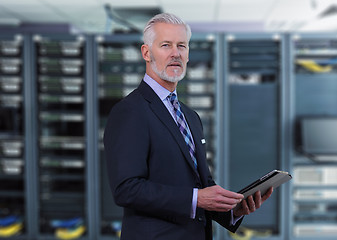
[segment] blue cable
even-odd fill
[[[0,226],[5,227],[3,226],[8,226],[15,223],[19,221],[19,217],[14,215],[12,215],[2,218],[0,218]]]
[[[51,226],[55,228],[69,228],[77,226],[83,223],[83,222],[82,218],[78,217],[75,218],[67,220],[52,220],[51,222]]]

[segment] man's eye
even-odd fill
[[[179,45],[178,47],[182,48],[186,48],[186,46],[184,45]]]

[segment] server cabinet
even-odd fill
[[[233,191],[238,191],[259,177],[274,169],[283,169],[283,154],[282,117],[284,113],[282,100],[283,88],[283,64],[284,41],[283,36],[275,34],[226,34],[224,44],[225,72],[224,76],[225,82],[226,106],[226,144],[228,149],[225,172],[228,188]],[[265,237],[283,239],[283,221],[284,221],[282,196],[280,192],[281,188],[273,192],[272,197],[266,201],[260,209],[244,219],[241,230],[238,234],[245,236],[247,229],[252,229],[254,238]]]
[[[37,108],[35,119],[36,124],[37,148],[37,162],[38,208],[37,212],[38,216],[38,231],[41,239],[52,238],[80,238],[87,235],[86,228],[88,223],[87,208],[87,176],[86,139],[86,121],[85,117],[86,101],[85,93],[86,79],[84,68],[86,68],[85,55],[86,38],[82,36],[60,36],[34,35],[32,40],[34,70],[33,74],[35,82],[35,101]]]
[[[293,89],[291,97],[292,105],[290,118],[292,139],[291,154],[291,165],[294,175],[294,180],[291,186],[291,202],[289,228],[290,239],[335,239],[337,232],[337,190],[337,156],[334,146],[331,153],[331,144],[337,141],[335,130],[337,126],[329,123],[337,116],[337,71],[336,67],[337,51],[337,34],[300,34],[292,33],[290,37],[291,88]],[[304,122],[309,120],[316,124],[311,124],[309,128],[305,126]],[[314,139],[310,139],[310,135],[315,130]],[[319,142],[313,140],[319,138]]]
[[[26,233],[26,226],[27,220],[26,216],[25,185],[24,181],[26,168],[25,141],[26,139],[24,125],[24,82],[25,78],[24,73],[24,49],[23,51],[24,40],[22,35],[7,35],[1,34],[0,37],[0,183],[0,238],[10,238],[14,236],[21,236]]]
[[[118,239],[121,226],[122,209],[114,204],[108,182],[105,164],[102,139],[107,117],[112,106],[138,86],[145,73],[145,62],[142,57],[140,49],[142,42],[141,35],[125,35],[101,36],[97,36],[94,45],[97,63],[95,76],[97,84],[98,115],[99,143],[99,159],[100,192],[99,196],[101,197],[99,214],[100,224],[100,235],[109,239],[113,236]],[[196,35],[192,37],[190,44],[190,55],[186,77],[178,85],[178,89],[179,99],[198,112],[203,123],[206,137],[207,147],[207,156],[211,169],[216,168],[215,151],[215,131],[214,127],[215,121],[216,82],[215,65],[215,54],[216,37],[213,35]]]
[[[215,126],[216,122],[217,97],[216,93],[217,87],[217,83],[216,79],[217,75],[217,51],[216,51],[218,36],[213,34],[194,34],[190,42],[189,49],[190,53],[187,68],[186,77],[178,85],[177,91],[179,95],[179,99],[198,113],[203,124],[203,128],[206,142],[206,156],[210,170],[214,178],[217,178],[217,163],[216,140],[218,136],[218,133]]]
[[[103,135],[108,115],[114,104],[115,104],[137,87],[142,79],[145,72],[145,64],[142,60],[140,51],[141,41],[141,36],[137,34],[133,35],[124,35],[96,36],[94,42],[95,68],[94,72],[96,83],[97,109],[98,123],[97,125],[98,135],[97,139],[98,143],[98,162],[99,202],[98,216],[99,222],[98,228],[101,238],[114,239],[118,239],[120,235],[123,210],[120,206],[115,205],[109,185],[104,152],[103,139]]]

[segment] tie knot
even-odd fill
[[[177,97],[175,93],[170,93],[168,96],[169,100],[174,107],[177,103],[178,102]]]
[[[176,100],[177,98],[176,94],[175,93],[171,93],[168,95],[170,102],[171,100],[171,102]]]

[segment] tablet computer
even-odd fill
[[[258,179],[244,188],[237,192],[244,195],[244,199],[258,191],[261,191],[261,196],[262,196],[267,192],[270,187],[272,187],[275,189],[285,182],[289,181],[292,177],[288,172],[286,172],[278,170],[273,170],[262,177]]]

